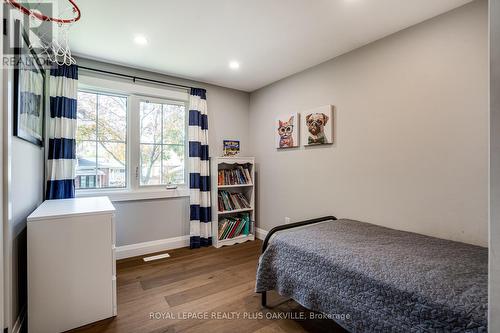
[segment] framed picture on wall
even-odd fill
[[[280,149],[291,148],[299,147],[299,113],[292,113],[286,115],[278,116],[276,120],[275,126],[276,148]]]
[[[14,125],[13,132],[15,136],[42,147],[44,135],[45,90],[45,72],[36,53],[29,48],[30,43],[26,33],[22,28],[21,22],[17,20],[14,25],[15,46],[14,49],[15,65],[14,70],[14,83],[13,90],[14,94],[13,103],[14,107],[13,124]]]
[[[334,139],[333,126],[334,122],[333,109],[332,105],[325,106],[310,110],[303,113],[303,121],[305,126],[304,133],[304,145],[307,146],[323,145],[332,144]]]

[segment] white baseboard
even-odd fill
[[[159,252],[189,246],[189,241],[190,235],[171,238],[152,241],[128,245],[116,247],[116,258],[117,260]]]
[[[264,240],[268,233],[269,232],[265,230],[260,228],[255,228],[256,234],[256,238],[262,240]]]
[[[23,325],[25,325],[26,319],[26,306],[23,306],[12,328],[12,333],[21,333],[22,331]]]
[[[190,235],[171,238],[152,241],[127,245],[116,247],[116,260],[123,259],[132,257],[145,255],[153,253],[175,249],[189,246],[189,241]],[[256,228],[256,239],[264,240],[268,232],[264,229]]]

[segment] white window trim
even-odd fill
[[[76,190],[76,197],[108,196],[113,201],[127,201],[185,197],[189,197],[189,174],[187,169],[188,163],[188,144],[187,140],[188,130],[188,111],[189,92],[185,91],[159,88],[144,84],[127,82],[120,78],[112,79],[80,74],[79,79],[79,89],[84,90],[98,92],[119,94],[128,96],[127,105],[127,141],[126,145],[127,167],[126,175],[127,187],[123,188],[84,189]],[[138,171],[140,167],[140,139],[139,108],[139,102],[145,99],[152,99],[162,101],[169,101],[182,103],[186,103],[186,111],[185,174],[185,184],[179,186],[175,189],[167,189],[165,185],[140,185]]]
[[[186,185],[175,189],[158,188],[148,189],[112,189],[90,190],[76,190],[76,197],[108,196],[112,202],[131,201],[140,200],[159,199],[170,198],[189,197],[189,189]]]

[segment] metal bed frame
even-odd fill
[[[277,226],[271,229],[264,240],[262,248],[262,253],[264,253],[268,246],[271,236],[277,232],[298,227],[309,225],[326,221],[334,221],[338,219],[334,216],[327,216],[303,221],[282,225]],[[267,292],[265,291],[261,293],[261,303],[263,307],[267,307]]]

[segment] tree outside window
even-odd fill
[[[88,188],[123,188],[127,186],[126,179],[127,162],[126,158],[127,130],[127,97],[107,94],[79,91],[78,95],[77,118],[77,167],[75,180],[77,189]]]
[[[77,121],[77,166],[75,182],[77,189],[97,189],[128,188],[127,180],[132,178],[132,187],[141,186],[180,185],[186,184],[185,177],[186,109],[186,103],[156,99],[152,102],[133,95],[129,96],[98,92],[80,90],[78,94]],[[133,129],[130,133],[139,133],[127,140],[127,125]],[[128,161],[127,150],[127,144],[134,155]],[[131,169],[136,171],[134,175],[128,176],[131,164]],[[132,117],[127,117],[128,107]],[[127,124],[129,118],[133,123]],[[131,107],[126,105],[130,101]]]
[[[185,106],[180,104],[171,103],[153,103],[146,101],[140,101],[140,158],[141,162],[140,171],[140,185],[153,185],[184,184],[185,128]]]

